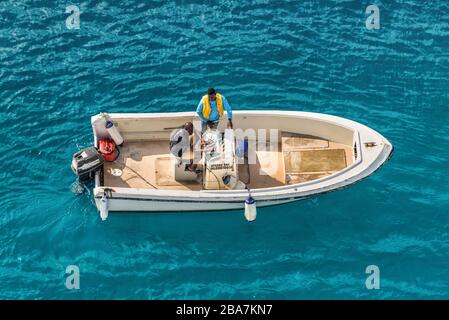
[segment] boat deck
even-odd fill
[[[256,151],[256,164],[243,163],[238,165],[239,178],[252,189],[273,187],[313,180],[332,174],[352,164],[353,160],[353,152],[352,147],[315,137],[295,134],[282,133],[281,142],[278,146],[278,150],[272,151],[267,147],[265,151]],[[203,189],[201,181],[178,181],[174,180],[175,170],[170,160],[168,140],[139,141],[126,141],[124,145],[120,150],[120,155],[115,162],[107,162],[104,166],[104,185],[110,187],[135,188],[144,188],[176,190],[188,190],[197,191]]]

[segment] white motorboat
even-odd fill
[[[169,151],[169,138],[172,130],[186,122],[199,120],[193,112],[166,113],[126,113],[108,114],[109,119],[121,135],[123,144],[119,149],[120,154],[115,161],[105,162],[101,168],[95,171],[94,199],[103,219],[112,211],[150,211],[162,212],[205,211],[243,209],[250,193],[258,207],[275,205],[303,199],[346,187],[372,174],[389,159],[393,151],[393,145],[378,132],[362,124],[336,116],[316,113],[291,111],[233,111],[234,130],[225,130],[226,120],[220,123],[217,130],[221,133],[223,149],[219,150],[225,155],[206,159],[204,149],[190,151],[189,156],[192,160],[196,151],[200,160],[197,173],[187,171]],[[105,127],[108,120],[104,113],[92,117],[94,143],[97,148],[99,139],[111,136],[111,130]],[[194,134],[194,144],[202,137]]]

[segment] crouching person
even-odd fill
[[[171,155],[172,154],[176,157],[178,166],[185,165],[185,170],[195,172],[196,166],[191,159],[190,154],[192,146],[190,137],[193,133],[193,124],[190,122],[188,122],[179,128],[174,130],[171,135],[169,145]]]

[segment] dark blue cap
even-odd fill
[[[222,179],[225,185],[228,185],[230,181],[231,177],[228,175],[227,175],[222,178]]]
[[[254,204],[255,202],[255,201],[250,195],[245,201],[246,204]]]

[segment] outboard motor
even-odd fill
[[[79,151],[73,155],[71,167],[73,171],[78,177],[80,181],[87,181],[93,179],[96,171],[101,168],[105,161],[103,155],[94,147],[90,147]]]

